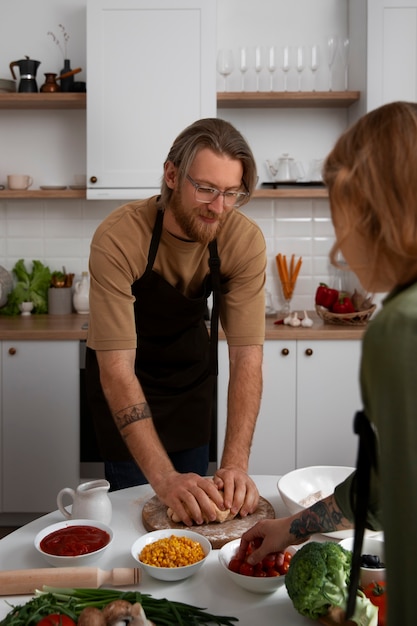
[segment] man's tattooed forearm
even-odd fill
[[[342,522],[343,517],[341,513],[330,506],[322,502],[317,502],[301,514],[301,516],[293,521],[290,527],[290,532],[298,539],[306,538],[315,533],[332,532],[336,530],[338,525]]]
[[[138,405],[134,405],[121,410],[114,415],[115,420],[118,428],[121,431],[129,425],[133,423],[144,419],[148,419],[152,417],[151,412],[149,405],[145,402]]]

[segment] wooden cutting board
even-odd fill
[[[240,538],[242,534],[250,528],[258,521],[264,519],[271,519],[275,518],[275,513],[271,504],[265,499],[260,497],[258,508],[254,513],[244,518],[236,517],[235,519],[221,523],[212,523],[188,527],[181,523],[175,523],[170,520],[167,515],[167,507],[161,502],[157,496],[154,496],[144,504],[142,515],[142,521],[147,531],[159,530],[163,530],[171,528],[178,529],[182,528],[191,530],[204,536],[209,540],[212,545],[213,549],[219,549],[226,543],[232,540]]]

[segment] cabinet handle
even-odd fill
[[[313,354],[313,350],[310,348],[309,348],[305,350],[305,355],[308,356],[312,356]]]
[[[288,348],[284,348],[281,350],[281,354],[284,356],[288,356],[289,354],[289,350]]]
[[[15,355],[17,351],[16,348],[12,347],[10,347],[8,351],[9,355],[13,356],[14,355]]]
[[[91,176],[90,178],[90,182],[93,183],[97,183],[97,177],[95,176]]]

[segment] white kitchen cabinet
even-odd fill
[[[417,101],[417,0],[368,0],[368,42],[367,47],[368,55],[367,84],[368,92],[367,102],[369,111],[383,104],[398,100]]]
[[[89,0],[87,7],[87,62],[89,82],[87,96],[87,161],[88,181],[87,198],[133,198],[144,197],[159,191],[163,164],[174,139],[187,126],[199,118],[216,116],[216,3],[205,0]]]
[[[255,474],[283,474],[297,467],[313,465],[354,465],[356,461],[357,438],[353,432],[353,418],[356,411],[361,408],[359,388],[359,368],[361,340],[266,340],[264,347],[264,385],[262,402],[250,457],[249,472]],[[227,412],[228,356],[227,342],[221,341],[219,345],[218,417],[218,460],[220,461],[223,446]]]
[[[297,344],[297,436],[296,467],[304,467],[312,465],[356,465],[357,436],[353,432],[353,420],[355,412],[362,408],[359,389],[359,367],[361,348],[361,340],[328,340],[306,341],[299,340]]]
[[[30,341],[2,341],[1,364],[2,374],[1,421],[1,513],[43,513],[56,509],[56,496],[59,490],[66,486],[75,487],[79,482],[79,341]]]
[[[266,341],[264,348],[264,358],[263,369],[264,383],[262,404],[258,419],[251,452],[249,467],[249,473],[256,474],[282,474],[294,468],[295,458],[295,451],[296,371],[296,346],[294,341],[277,341]],[[227,341],[219,341],[218,407],[218,463],[220,463],[224,440],[227,412],[227,391],[229,370]]]

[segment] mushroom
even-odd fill
[[[103,610],[102,613],[104,617],[106,626],[124,626],[125,624],[131,626],[152,626],[152,622],[148,621],[140,603],[132,604],[124,600],[116,600],[107,605]]]
[[[87,607],[82,610],[79,616],[77,622],[78,626],[106,626],[105,618],[102,611],[97,608],[93,607]]]

